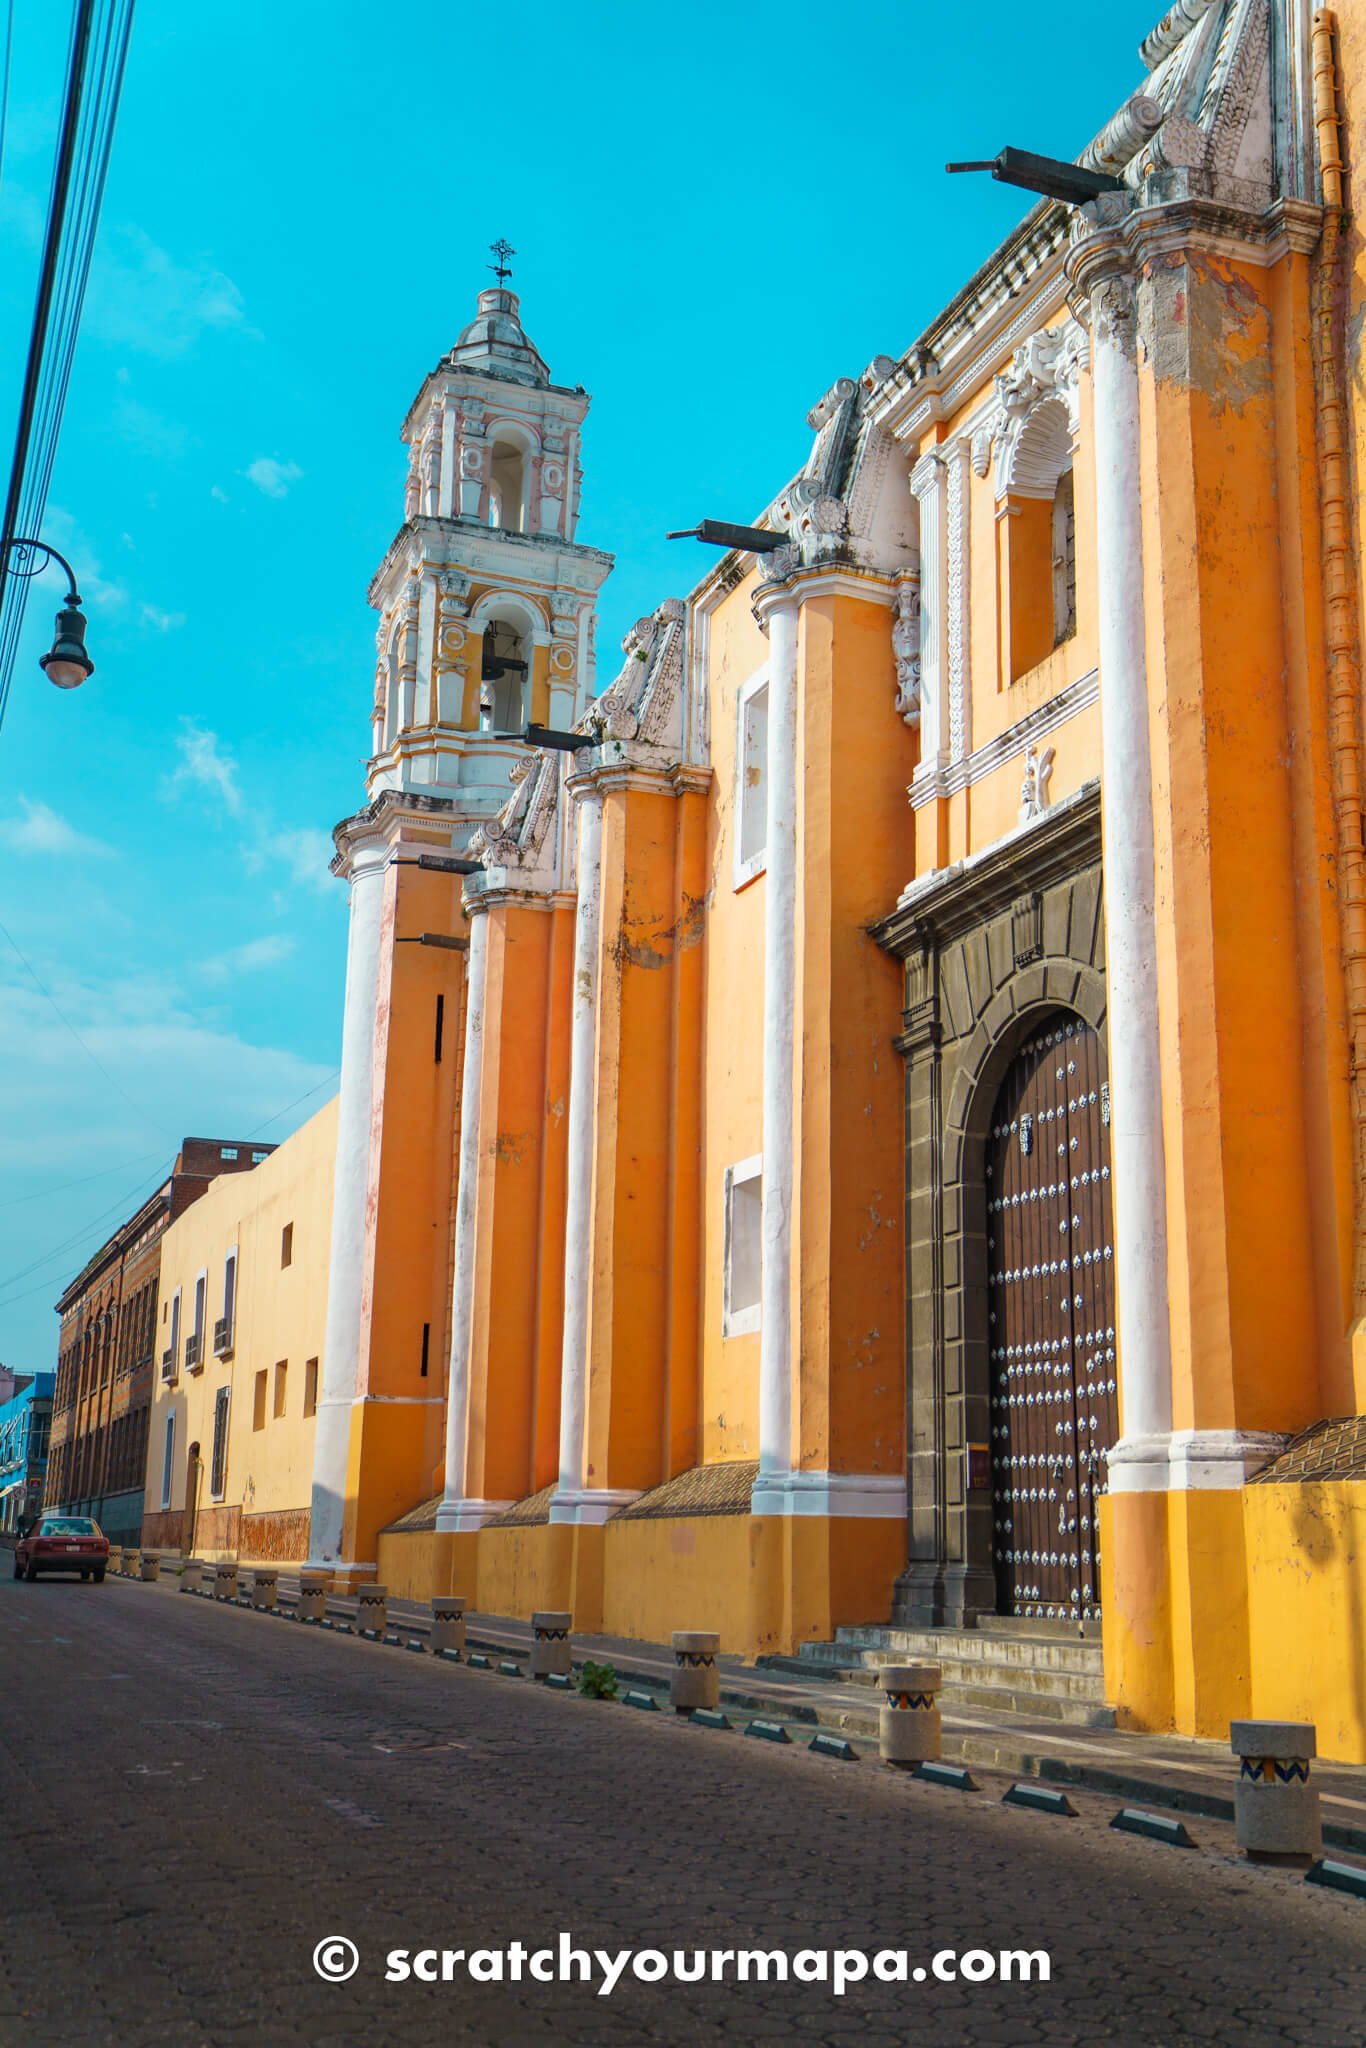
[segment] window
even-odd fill
[[[281,1254],[280,1263],[282,1269],[291,1266],[292,1262],[293,1242],[293,1226],[292,1222],[284,1226],[281,1239]]]
[[[196,1278],[195,1285],[192,1335],[187,1342],[186,1353],[186,1365],[204,1362],[204,1341],[207,1304],[207,1271],[202,1271]]]
[[[181,1291],[178,1287],[171,1298],[170,1309],[169,1349],[171,1356],[171,1364],[174,1369],[178,1361],[181,1315]]]
[[[530,672],[529,642],[516,625],[505,618],[488,620],[484,630],[481,665],[481,703],[491,695],[491,731],[507,733],[520,730],[528,713],[527,685]]]
[[[226,1481],[227,1434],[230,1396],[230,1388],[223,1387],[216,1391],[210,1481],[211,1499],[220,1500],[224,1497]]]
[[[222,1147],[220,1150],[220,1156],[223,1161],[236,1161],[239,1156],[239,1150],[235,1147]]]
[[[282,1418],[286,1411],[287,1373],[287,1361],[278,1361],[274,1369],[274,1383],[273,1414],[275,1418]]]
[[[171,1501],[175,1436],[175,1415],[174,1411],[166,1416],[164,1437],[160,1505],[163,1510],[169,1509]]]
[[[444,994],[438,993],[435,999],[434,1063],[441,1063],[443,1054],[444,1008]]]
[[[319,1362],[316,1357],[307,1360],[305,1365],[304,1398],[303,1412],[306,1418],[316,1415],[318,1388],[318,1372]]]
[[[266,1150],[254,1150],[251,1154],[251,1163],[254,1165],[261,1163],[270,1155]]]
[[[725,1170],[724,1272],[723,1289],[723,1336],[729,1337],[756,1332],[760,1327],[762,1159],[757,1155]]]
[[[420,1376],[427,1377],[429,1372],[430,1338],[430,1322],[424,1322],[422,1332],[420,1371]]]
[[[266,1425],[268,1390],[268,1374],[264,1368],[255,1373],[252,1431],[262,1431]]]
[[[237,1252],[235,1247],[226,1256],[224,1266],[223,1291],[223,1313],[215,1333],[215,1352],[220,1355],[227,1354],[232,1348],[234,1335]]]
[[[737,782],[735,804],[734,884],[737,889],[764,869],[766,856],[768,779],[767,771],[769,690],[767,669],[762,670],[741,689],[738,708],[737,753]]]
[[[1076,543],[1073,469],[1069,466],[1059,478],[1052,502],[1052,541],[1054,645],[1060,645],[1076,633]]]

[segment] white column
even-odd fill
[[[577,900],[571,1034],[571,1069],[568,1111],[564,1313],[562,1346],[559,1483],[549,1509],[551,1522],[583,1520],[586,1467],[586,1426],[592,1242],[592,1199],[596,1122],[596,1052],[601,910],[602,795],[592,784],[578,790]]]
[[[341,1558],[352,1408],[358,1391],[362,1297],[367,1254],[366,1225],[374,1083],[374,1047],[386,850],[374,847],[355,857],[352,873],[326,1323],[314,1445],[309,1552],[311,1563],[328,1566]]]
[[[792,1290],[795,1163],[793,1094],[796,993],[797,638],[799,608],[794,594],[781,592],[765,602],[770,647],[764,917],[764,992],[763,1011],[760,1390],[759,1409],[760,1467],[752,1498],[755,1513],[784,1512],[792,1464],[794,1344]]]
[[[488,915],[476,892],[467,899],[470,916],[470,939],[466,965],[466,999],[449,1366],[447,1388],[444,1492],[435,1523],[439,1532],[476,1529],[503,1504],[468,1498],[467,1487],[471,1345],[476,1279],[476,1237],[480,1139],[480,1110],[484,1053]]]
[[[1168,1485],[1168,1443],[1172,1422],[1165,1172],[1157,993],[1153,811],[1145,632],[1143,543],[1140,501],[1139,397],[1133,281],[1114,273],[1091,282],[1096,469],[1103,838],[1113,1176],[1122,1438],[1109,1457],[1111,1491],[1143,1491]]]
[[[919,543],[921,586],[921,691],[920,758],[913,779],[931,778],[948,763],[947,672],[947,481],[945,459],[934,449],[917,463],[910,478],[912,492],[919,504]]]

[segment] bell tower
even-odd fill
[[[403,521],[369,588],[379,619],[366,805],[336,828],[333,868],[351,894],[327,1324],[316,1429],[309,1562],[362,1579],[374,1573],[379,1529],[423,1498],[442,1455],[467,938],[460,885],[473,835],[505,806],[528,724],[571,728],[592,698],[594,605],[612,557],[577,542],[586,390],[558,384],[521,323],[518,297],[508,286],[510,247],[496,243],[496,286],[479,293],[477,313],[423,383],[401,429],[409,453]]]

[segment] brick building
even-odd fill
[[[94,1515],[113,1541],[136,1540],[141,1525],[149,1411],[152,1397],[154,1359],[179,1336],[159,1327],[170,1316],[171,1304],[160,1300],[161,1239],[165,1231],[220,1175],[251,1170],[276,1148],[271,1144],[186,1138],[169,1177],[134,1215],[109,1237],[55,1304],[61,1320],[45,1506]]]

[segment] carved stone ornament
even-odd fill
[[[919,577],[904,577],[899,584],[892,634],[897,680],[896,710],[910,727],[918,727],[921,716],[921,634]]]
[[[1009,368],[996,376],[996,413],[989,432],[996,448],[996,485],[998,496],[1006,496],[1015,481],[1016,457],[1033,417],[1041,407],[1056,400],[1066,409],[1068,433],[1075,435],[1079,421],[1079,388],[1081,375],[1090,357],[1087,333],[1075,319],[1069,318],[1060,328],[1037,331],[1016,349]],[[979,454],[974,436],[973,458],[975,469]]]
[[[1021,791],[1019,818],[1021,824],[1027,823],[1041,815],[1051,803],[1050,787],[1056,751],[1051,745],[1041,749],[1031,744],[1026,751]]]
[[[1112,272],[1090,283],[1089,294],[1093,330],[1098,339],[1117,349],[1131,360],[1136,352],[1136,294],[1133,278],[1125,272]]]

